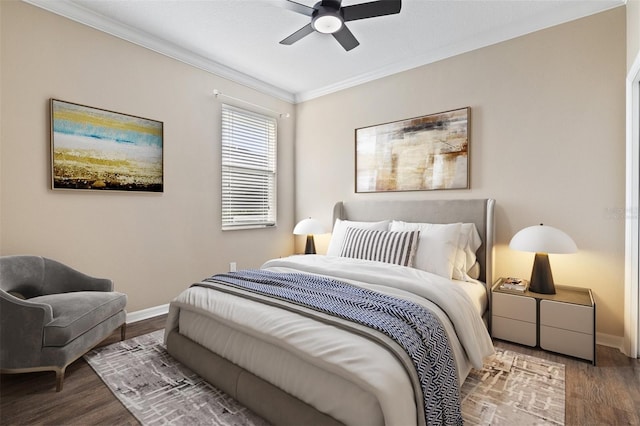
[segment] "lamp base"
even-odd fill
[[[536,252],[530,281],[529,290],[536,293],[547,294],[556,294],[556,292],[549,261],[548,255],[545,253],[537,253]]]
[[[307,235],[305,251],[305,254],[316,254],[316,252],[314,240],[313,235]]]

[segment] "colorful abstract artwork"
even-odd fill
[[[163,123],[157,121],[58,100],[51,98],[52,188],[59,189],[113,190],[163,192]]]
[[[415,191],[419,190],[464,189],[469,187],[468,159],[469,143],[468,127],[470,111],[469,107],[375,126],[356,129],[356,192]]]

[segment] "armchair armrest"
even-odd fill
[[[32,360],[38,360],[42,347],[44,326],[53,320],[53,314],[51,306],[41,303],[35,303],[20,299],[0,289],[0,310],[2,314],[0,325],[0,368],[5,369],[17,368]]]
[[[63,264],[50,259],[45,259],[45,273],[43,294],[51,294],[80,291],[113,291],[113,280],[104,278],[96,278],[85,274]]]

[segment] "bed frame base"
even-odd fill
[[[175,328],[167,336],[167,349],[170,355],[187,366],[207,381],[274,425],[321,425],[335,426],[343,424],[333,418],[285,392],[264,380],[231,362],[210,351],[192,340],[180,334]]]

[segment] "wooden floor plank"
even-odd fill
[[[68,367],[63,390],[55,393],[55,373],[47,372],[0,376],[0,425],[65,425],[72,424],[93,425],[102,424],[139,425],[137,421],[115,397],[87,363],[81,358]],[[594,367],[588,362],[496,340],[496,347],[512,350],[565,364],[566,396],[566,425],[612,425],[617,424],[640,425],[640,360],[628,358],[614,348],[597,346],[598,365]],[[166,315],[127,325],[127,339],[164,328]],[[118,329],[99,346],[115,343],[120,340]]]

